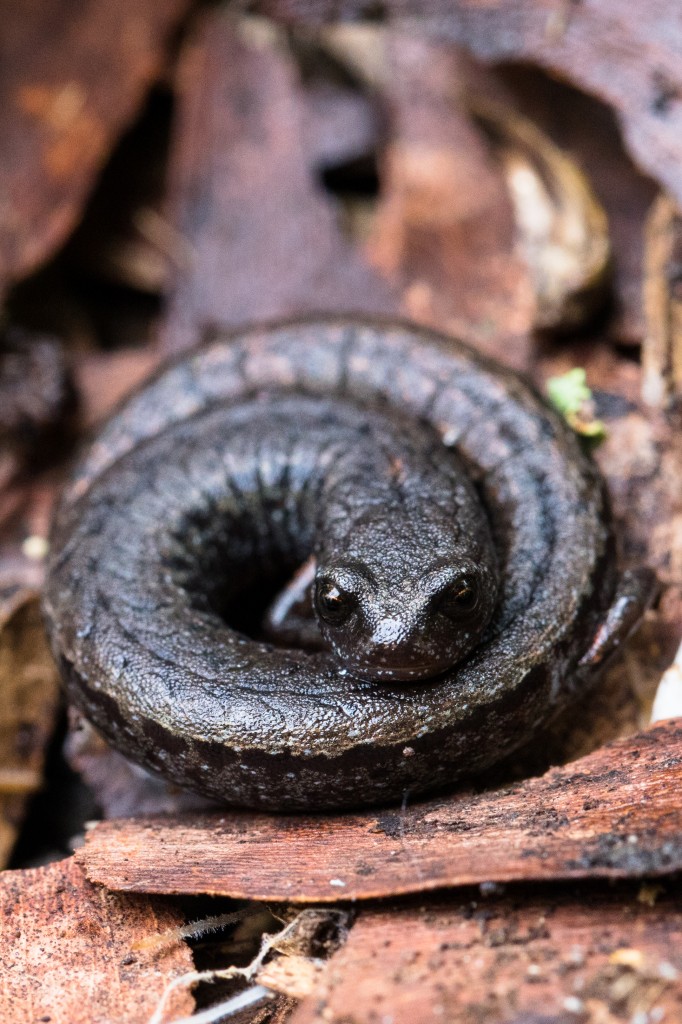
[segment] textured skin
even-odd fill
[[[407,325],[328,320],[271,326],[217,338],[167,369],[125,404],[85,454],[63,498],[55,526],[44,604],[49,633],[71,697],[115,745],[128,755],[179,783],[230,803],[281,810],[327,808],[385,801],[444,785],[486,768],[514,749],[587,686],[599,662],[621,641],[651,592],[650,578],[628,579],[627,616],[621,625],[612,533],[601,481],[570,430],[519,377],[480,358],[464,345]],[[424,531],[394,531],[386,511],[376,538],[378,558],[417,562],[432,544],[433,511],[456,494],[464,538],[487,561],[487,526],[475,526],[476,499],[455,468],[448,470],[447,449],[454,447],[480,493],[494,539],[500,582],[494,614],[473,652],[437,678],[412,682],[368,682],[353,677],[331,652],[310,653],[273,648],[228,628],[215,611],[233,593],[279,571],[293,569],[314,551],[324,558],[349,532],[342,520],[366,513],[363,471],[375,496],[382,470],[365,445],[368,436],[400,445],[401,487],[417,482]],[[350,468],[358,488],[338,468],[353,450]],[[362,445],[351,431],[362,420],[366,427]],[[316,538],[322,506],[325,532]],[[341,479],[342,501],[330,475]],[[425,461],[438,475],[422,476]],[[448,492],[437,473],[451,476]],[[598,635],[599,659],[590,657]],[[387,486],[388,509],[396,494]]]

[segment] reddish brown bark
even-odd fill
[[[520,369],[528,366],[529,336],[535,313],[535,300],[530,277],[518,250],[512,207],[504,176],[483,136],[466,111],[466,94],[470,84],[465,66],[454,47],[438,46],[413,34],[392,33],[388,39],[389,57],[384,90],[392,116],[390,136],[383,159],[383,189],[368,246],[374,263],[390,279],[400,282],[403,314],[473,342],[480,350]]]
[[[682,778],[682,721],[674,721],[608,746],[572,764],[508,788],[476,795],[459,794],[406,808],[329,816],[299,817],[230,812],[192,817],[136,819],[100,823],[88,835],[85,846],[78,855],[90,879],[117,890],[165,893],[212,893],[246,898],[298,902],[366,899],[487,881],[536,880],[595,877],[631,877],[663,875],[682,869],[680,782]]]

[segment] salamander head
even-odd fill
[[[462,558],[454,560],[434,560],[429,564],[398,573],[374,570],[362,561],[342,561],[320,566],[316,574],[314,594],[315,609],[323,636],[353,675],[369,680],[406,681],[429,678],[441,674],[473,650],[480,640],[492,616],[497,594],[497,581],[494,567]]]

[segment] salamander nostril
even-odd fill
[[[377,645],[389,645],[397,643],[405,638],[407,631],[405,624],[400,618],[392,617],[388,617],[379,621],[371,637],[371,642]]]

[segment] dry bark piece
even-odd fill
[[[329,816],[278,816],[228,811],[210,816],[138,819],[101,823],[93,828],[78,855],[90,879],[117,890],[168,893],[210,893],[251,899],[323,902],[373,898],[487,881],[664,875],[682,868],[680,781],[682,777],[682,721],[662,724],[635,737],[609,745],[574,763],[505,789],[475,795],[462,793],[406,808]]]
[[[661,898],[653,905],[638,900],[632,891],[558,893],[544,895],[523,893],[500,899],[478,899],[469,903],[439,902],[420,907],[408,906],[362,911],[346,943],[329,962],[321,983],[291,1017],[291,1024],[368,1024],[389,1020],[394,1024],[442,1020],[452,1024],[498,1024],[502,1021],[529,1024],[571,1024],[619,1024],[623,1021],[678,1020],[682,998],[682,901],[678,894]]]
[[[392,19],[413,32],[463,44],[483,60],[534,62],[600,98],[617,110],[627,144],[637,163],[665,186],[682,203],[682,18],[670,0],[651,0],[643,18],[641,8],[627,0],[585,0],[579,3],[542,0],[397,0],[387,8]],[[318,24],[341,18],[358,19],[369,14],[367,0],[259,0],[258,10],[282,20]]]
[[[33,870],[5,872],[0,878],[0,912],[2,923],[4,971],[0,977],[0,1018],[4,1021],[49,1021],[53,1024],[147,1024],[168,982],[193,969],[189,948],[179,940],[165,944],[161,951],[141,952],[135,945],[153,933],[170,930],[184,924],[180,913],[167,905],[142,897],[126,897],[110,893],[87,882],[81,869],[72,858]],[[179,989],[169,998],[169,1019],[191,1013],[195,1004],[187,990]]]
[[[42,623],[38,593],[19,586],[5,591],[5,599],[0,601],[0,691],[2,695],[0,706],[0,866],[4,866],[9,858],[30,797],[41,787],[45,751],[53,730],[58,706],[59,683],[57,670],[49,650]]]
[[[163,337],[166,350],[179,350],[199,341],[206,326],[223,326],[314,311],[390,312],[398,309],[388,286],[368,267],[359,253],[341,235],[334,206],[315,179],[318,146],[293,58],[279,47],[271,34],[216,10],[206,14],[195,37],[187,45],[180,64],[178,125],[170,172],[171,218],[185,249],[184,265],[178,276]]]
[[[535,300],[529,274],[517,249],[513,210],[503,174],[482,134],[467,114],[463,97],[468,85],[465,70],[454,47],[438,46],[418,37],[392,33],[388,39],[389,64],[383,89],[393,117],[391,135],[383,157],[382,189],[369,244],[370,259],[383,275],[401,284],[403,311],[413,319],[466,338],[487,353],[521,368],[528,362],[528,334],[535,316]]]
[[[310,908],[286,915],[291,918],[278,935],[266,938],[267,947],[276,952],[276,957],[259,968],[254,980],[280,994],[300,1000],[314,991],[322,976],[326,960],[346,941],[351,920],[348,911]]]
[[[4,4],[0,63],[0,134],[3,140],[0,179],[0,286],[29,274],[61,244],[78,221],[86,197],[119,134],[136,113],[149,86],[162,68],[169,40],[190,6],[188,0],[157,4],[147,0],[122,0],[117,5],[86,0],[75,10],[68,0],[53,0],[43,5]]]
[[[300,1000],[313,993],[321,981],[324,971],[324,962],[295,954],[290,956],[280,958],[266,965],[258,972],[257,979],[258,983],[271,990],[294,999]]]
[[[654,204],[646,225],[644,298],[647,326],[642,355],[642,393],[646,403],[662,409],[682,399],[682,214],[679,206],[669,196],[662,194]]]

